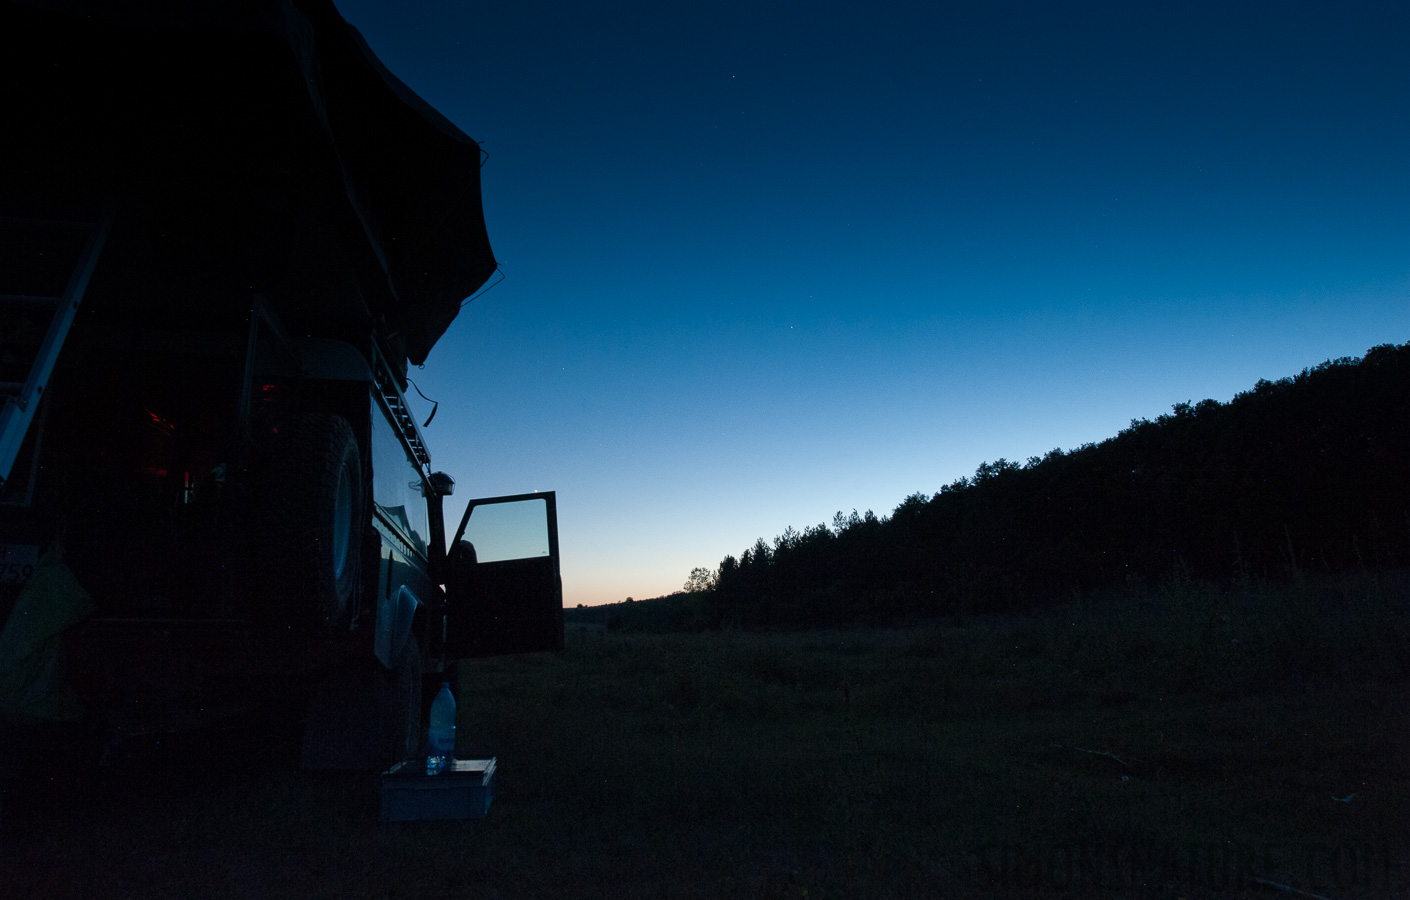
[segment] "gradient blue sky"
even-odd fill
[[[1410,335],[1410,3],[986,3],[616,2],[594,4],[341,1],[338,6],[393,71],[489,151],[482,173],[488,230],[506,280],[468,306],[414,378],[442,407],[427,433],[436,465],[458,478],[457,499],[539,489],[558,491],[565,604],[593,604],[675,591],[695,565],[714,568],[725,554],[852,509],[887,514],[910,492],[932,492],[989,459],[1018,459],[1105,438],[1182,400],[1227,399],[1256,382]]]

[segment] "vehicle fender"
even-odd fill
[[[395,668],[407,640],[414,639],[411,634],[414,617],[422,601],[404,584],[395,593],[379,599],[374,634],[374,653],[383,666],[390,670]]]

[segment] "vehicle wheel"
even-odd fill
[[[344,418],[328,414],[306,414],[282,425],[269,450],[266,477],[262,479],[252,564],[257,589],[269,606],[267,612],[274,625],[332,628],[346,624],[359,578],[364,532],[365,493],[361,457],[353,430]]]

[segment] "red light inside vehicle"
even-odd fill
[[[175,425],[150,409],[143,409],[147,417],[147,423],[151,426],[164,434],[169,435],[173,434],[175,430]]]

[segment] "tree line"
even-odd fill
[[[1362,357],[1334,359],[1277,381],[1262,380],[1228,402],[1182,402],[1153,421],[1139,418],[1111,439],[1018,462],[992,461],[934,493],[907,496],[888,516],[838,512],[831,522],[784,532],[722,559],[717,568],[694,570],[663,624],[690,627],[787,627],[894,621],[945,613],[1021,610],[1081,593],[1166,577],[1174,571],[1213,583],[1253,577],[1276,580],[1312,573],[1410,566],[1410,349],[1410,344],[1375,346]]]

